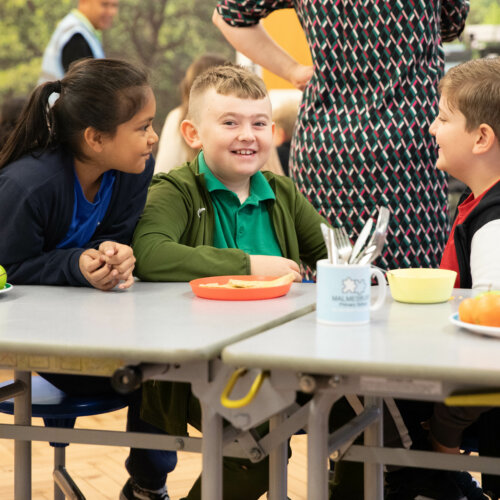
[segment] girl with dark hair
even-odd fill
[[[35,89],[0,154],[0,225],[3,235],[0,241],[0,260],[13,284],[73,285],[88,286],[108,290],[116,286],[127,289],[133,282],[134,255],[129,244],[137,221],[144,205],[154,166],[151,151],[158,138],[152,127],[156,101],[146,75],[142,70],[122,61],[105,59],[77,62],[62,80],[43,84]],[[60,95],[52,106],[48,103],[55,93]]]
[[[109,291],[112,287],[129,288],[133,283],[134,256],[130,243],[135,226],[143,209],[154,166],[151,151],[158,138],[152,126],[156,106],[154,96],[145,72],[126,62],[108,59],[89,59],[76,62],[62,80],[43,84],[35,89],[0,154],[0,263],[6,270],[12,284],[64,285],[87,286]],[[159,463],[164,485],[152,498],[169,499],[164,484],[167,472],[175,468],[176,452],[142,450],[132,450],[126,465],[130,473],[137,477],[148,474],[153,464]],[[43,377],[68,394],[89,395],[104,394],[112,391],[109,378],[43,373]],[[127,428],[131,431],[153,432],[157,430],[140,420],[140,391],[133,394],[129,407]],[[126,498],[136,498],[134,492]]]

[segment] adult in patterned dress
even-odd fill
[[[466,0],[259,0],[220,0],[212,19],[231,44],[243,54],[304,91],[292,147],[290,171],[300,190],[331,223],[344,225],[352,237],[356,236],[369,216],[377,216],[378,206],[387,206],[392,213],[386,247],[378,263],[383,268],[411,267],[438,267],[448,230],[447,207],[447,178],[434,168],[438,150],[428,130],[438,110],[437,85],[444,68],[442,42],[454,40],[463,30],[469,6]],[[313,61],[313,67],[300,65],[269,37],[259,20],[275,10],[294,7],[307,38]]]

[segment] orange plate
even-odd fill
[[[234,288],[236,289],[223,288],[199,287],[200,284],[214,283],[225,284],[231,279],[237,279],[251,281],[268,281],[276,279],[278,277],[265,276],[243,275],[237,275],[233,276],[216,276],[197,279],[190,281],[191,288],[198,297],[217,300],[257,300],[268,299],[282,296],[287,294],[291,287],[291,283],[283,285],[265,288]]]

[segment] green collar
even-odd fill
[[[88,18],[79,10],[75,8],[76,9],[72,9],[71,13],[84,23],[86,27],[90,30],[99,41],[102,42],[102,33],[100,30],[96,30],[95,28]]]
[[[249,202],[257,204],[261,201],[268,200],[276,200],[275,194],[262,172],[258,171],[250,178],[250,194],[247,200]],[[209,192],[224,190],[225,191],[232,192],[218,179],[215,176],[205,162],[203,152],[201,151],[198,156],[199,173],[204,175],[206,187]]]

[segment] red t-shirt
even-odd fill
[[[488,191],[489,187],[475,199],[472,192],[458,207],[458,213],[452,228],[442,256],[441,262],[439,267],[443,269],[453,270],[457,272],[457,275],[454,287],[459,289],[460,285],[460,278],[458,262],[455,245],[454,236],[455,229],[457,225],[462,224]]]

